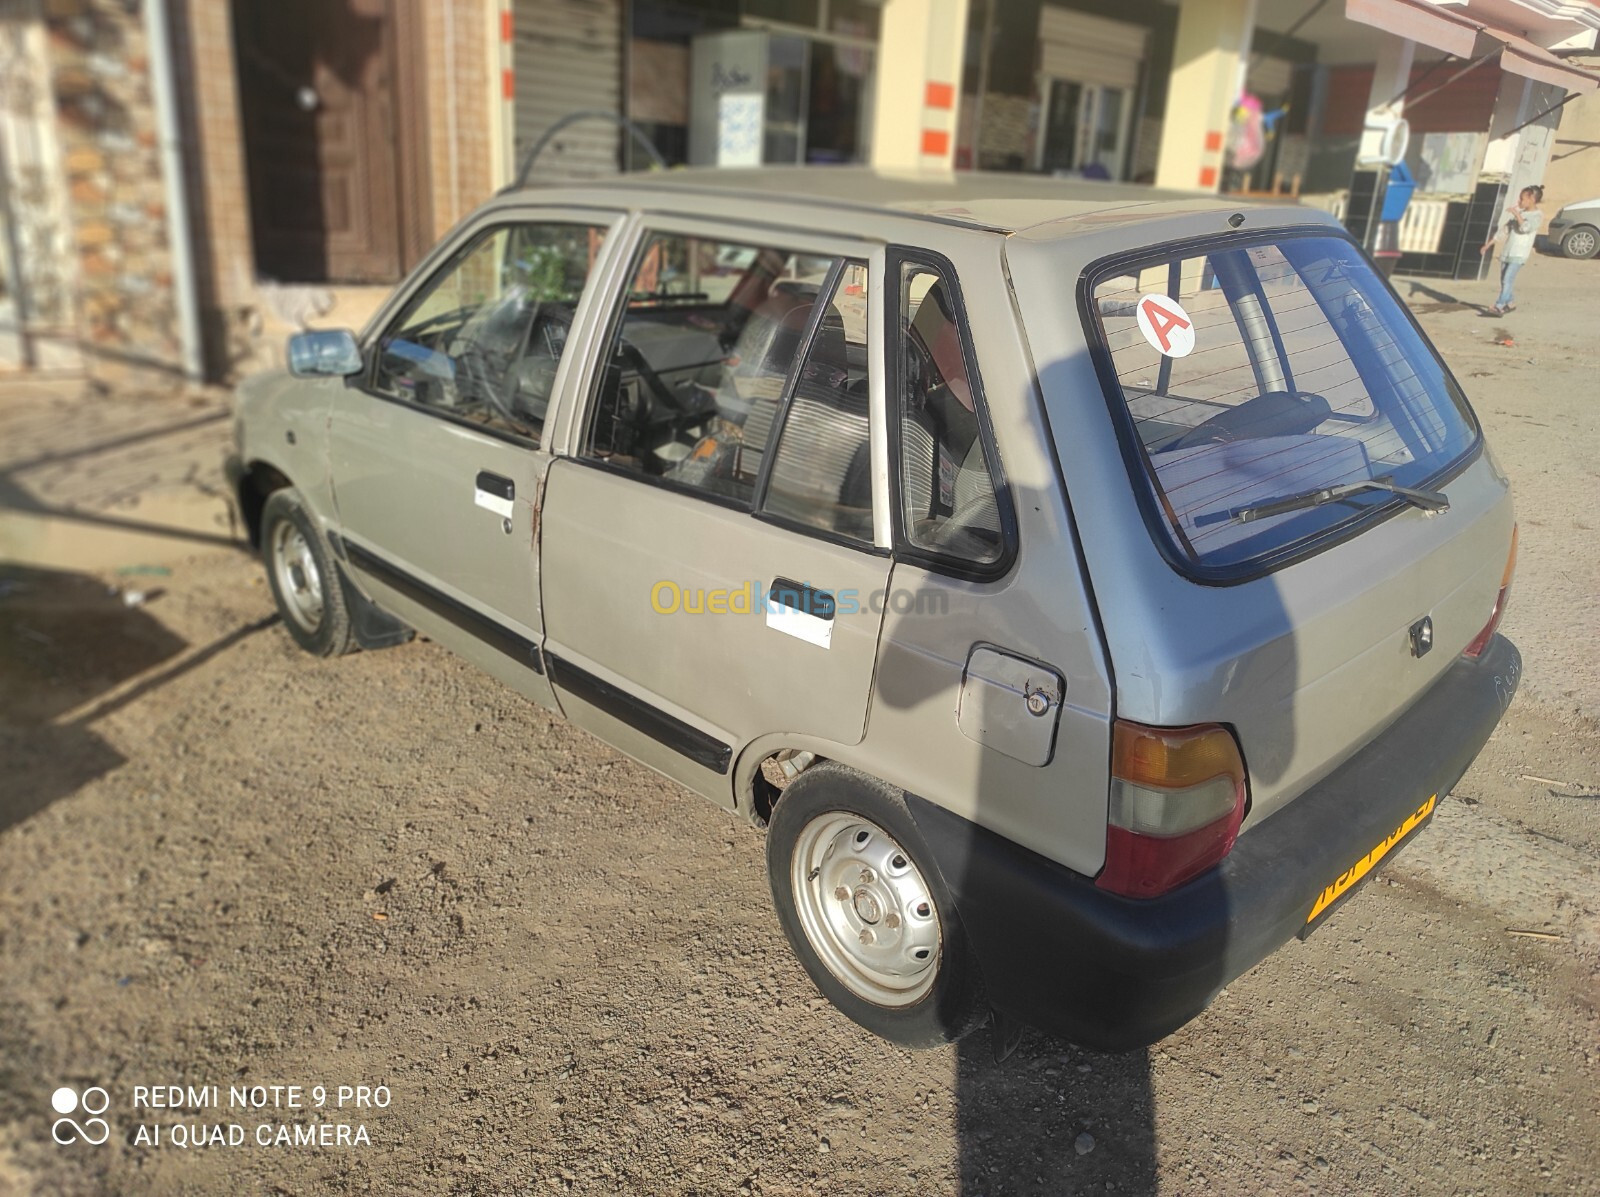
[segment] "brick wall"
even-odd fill
[[[172,260],[167,238],[167,214],[142,10],[115,0],[46,0],[45,13],[59,142],[68,192],[68,210],[77,277],[74,308],[86,370],[97,383],[122,390],[172,385],[181,375],[181,350],[174,298]]]
[[[231,6],[218,0],[180,0],[172,6],[173,53],[179,81],[197,286],[208,373],[223,379],[254,360],[255,268],[250,219],[250,202],[237,88]]]

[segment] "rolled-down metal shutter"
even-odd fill
[[[591,109],[620,113],[622,72],[621,0],[514,0],[515,141],[516,161],[520,165],[529,149],[554,123],[574,112]],[[568,127],[541,153],[530,179],[535,182],[592,178],[617,172],[619,133],[615,125],[599,120],[586,120]]]
[[[1041,69],[1046,76],[1108,87],[1132,88],[1136,86],[1149,32],[1142,26],[1044,4],[1040,11]]]

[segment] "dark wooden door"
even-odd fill
[[[281,281],[394,282],[402,273],[399,143],[394,94],[397,64],[395,14],[391,0],[234,0],[235,35],[256,261],[260,274]]]

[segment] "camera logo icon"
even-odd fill
[[[103,1145],[110,1137],[110,1125],[102,1116],[110,1106],[109,1094],[102,1087],[90,1086],[81,1093],[70,1087],[63,1086],[55,1090],[51,1097],[51,1107],[60,1117],[52,1125],[52,1137],[58,1145],[67,1145],[80,1140],[90,1145]],[[87,1116],[82,1123],[68,1116],[80,1111]]]

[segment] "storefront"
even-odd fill
[[[1519,0],[1479,0],[1449,9],[1417,0],[1333,0],[1304,22],[1300,0],[1261,0],[1258,22],[1289,25],[1314,50],[1314,61],[1298,65],[1286,134],[1303,127],[1308,141],[1301,198],[1337,213],[1354,235],[1375,245],[1382,191],[1378,164],[1362,160],[1357,150],[1376,122],[1403,120],[1406,130],[1403,164],[1416,192],[1385,240],[1398,253],[1397,270],[1407,274],[1445,278],[1478,278],[1491,264],[1479,252],[1508,196],[1523,184],[1540,181],[1562,98],[1570,91],[1592,89],[1596,80],[1546,47],[1593,40],[1600,12],[1590,6],[1573,6],[1587,24],[1534,12]]]
[[[633,0],[624,50],[628,115],[672,164],[712,165],[870,162],[883,5],[872,0]],[[1160,0],[1083,0],[1071,4],[1032,0],[969,0],[953,159],[957,166],[1127,179],[1152,177],[1176,10]],[[639,162],[637,150],[624,152],[632,165]],[[518,0],[533,7],[552,0]]]
[[[868,0],[633,0],[626,37],[627,113],[671,164],[739,166],[869,161],[880,9]],[[627,150],[630,165],[638,162],[637,147]]]

